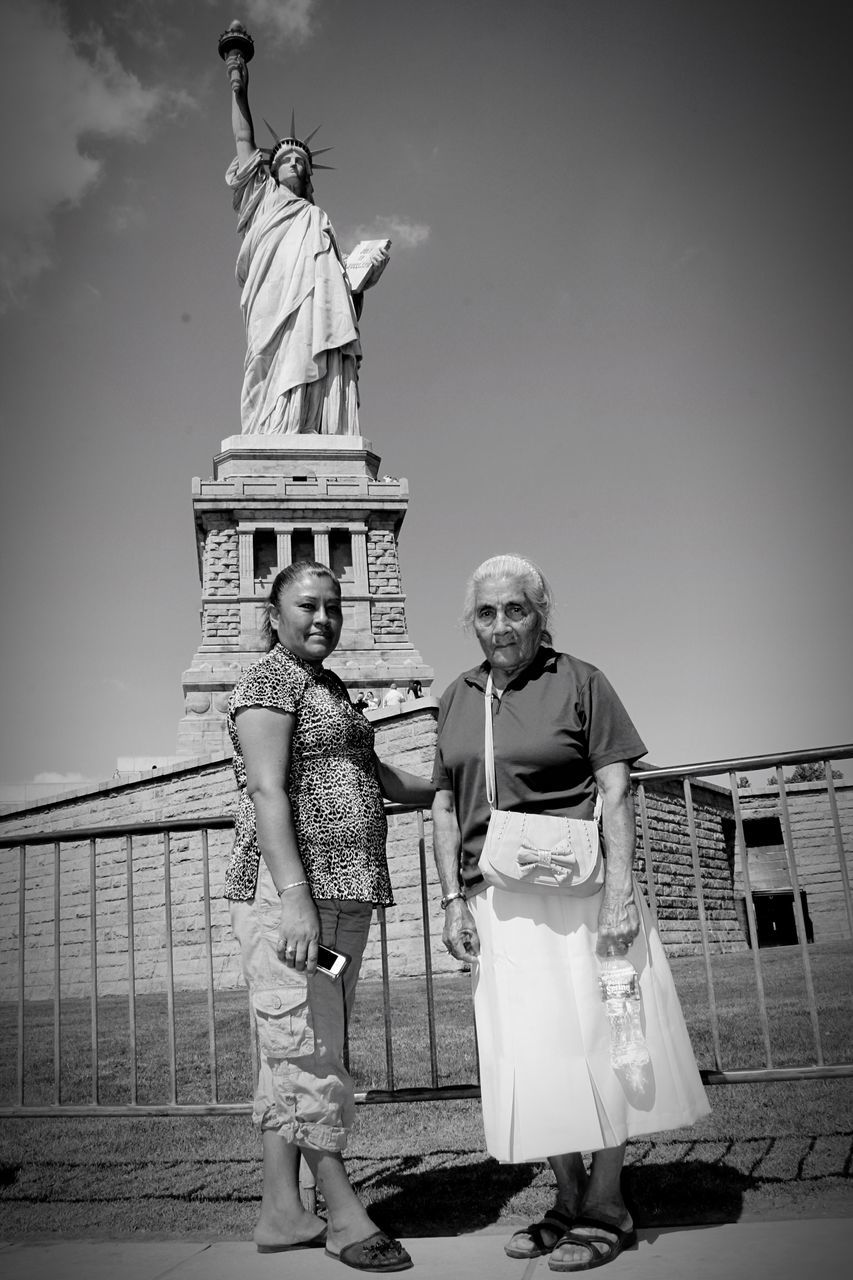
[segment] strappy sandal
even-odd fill
[[[503,1248],[508,1257],[518,1259],[531,1259],[550,1254],[572,1225],[572,1217],[556,1207],[544,1215],[542,1219],[514,1233],[510,1240]],[[527,1249],[518,1247],[514,1242],[529,1239],[532,1247]],[[543,1231],[547,1231],[554,1236],[553,1244],[547,1244],[543,1236]]]
[[[623,1251],[637,1246],[637,1234],[633,1227],[626,1229],[607,1219],[582,1216],[577,1218],[571,1227],[555,1245],[548,1263],[549,1269],[553,1271],[569,1272],[584,1271],[602,1266],[612,1261]],[[564,1244],[584,1248],[590,1255],[587,1260],[580,1262],[564,1262],[552,1255]],[[580,1228],[589,1233],[581,1235]]]

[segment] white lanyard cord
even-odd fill
[[[484,702],[485,712],[484,758],[485,770],[486,795],[490,811],[494,811],[496,804],[496,786],[493,733],[493,703],[494,695],[491,671],[487,679]]]

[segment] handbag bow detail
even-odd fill
[[[578,867],[577,857],[572,851],[571,841],[567,837],[563,837],[552,848],[544,848],[533,845],[524,835],[516,858],[516,862],[520,875],[525,876],[538,868],[546,868],[553,876],[558,885],[576,874]],[[555,858],[559,858],[560,862],[555,862]]]

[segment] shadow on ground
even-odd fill
[[[553,1179],[538,1165],[506,1166],[487,1158],[471,1163],[425,1168],[419,1156],[390,1161],[358,1183],[358,1189],[370,1202],[371,1215],[384,1226],[406,1236],[456,1234],[484,1229],[507,1217],[507,1205],[516,1204],[519,1216],[535,1216],[548,1206]],[[666,1226],[689,1223],[738,1221],[742,1213],[745,1193],[753,1179],[726,1165],[710,1166],[695,1160],[626,1170],[625,1193],[638,1227]]]

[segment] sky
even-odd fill
[[[238,432],[244,342],[234,270],[238,239],[224,172],[233,154],[228,81],[216,48],[219,33],[238,16],[256,38],[249,93],[258,131],[321,128],[313,145],[334,147],[314,187],[346,250],[364,236],[392,238],[392,263],[364,307],[361,426],[389,474],[409,478],[411,502],[399,543],[410,638],[436,673],[436,692],[479,659],[475,643],[457,625],[467,576],[487,555],[516,550],[538,561],[555,590],[555,643],[607,672],[659,765],[839,744],[853,739],[851,519],[853,254],[851,15],[847,3],[653,0],[239,0],[0,1],[6,53],[0,87],[9,153],[0,204],[0,480],[3,708],[0,783],[111,776],[118,756],[173,755],[182,706],[181,677],[199,643],[200,594],[191,509],[192,477],[209,477],[221,440]]]

